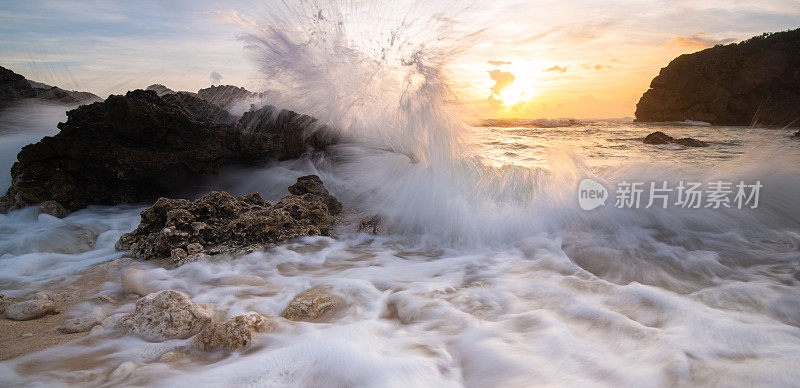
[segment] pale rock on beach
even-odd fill
[[[212,309],[208,306],[193,302],[186,296],[178,291],[166,290],[156,293],[150,294],[137,300],[134,313],[122,317],[117,324],[119,328],[128,333],[137,335],[151,341],[162,341],[167,339],[178,338],[185,339],[199,332],[205,324],[211,321],[212,315]]]
[[[51,300],[41,299],[34,299],[10,305],[6,307],[5,311],[6,317],[13,320],[22,321],[39,318],[49,314],[57,314],[60,312],[55,302]]]
[[[215,322],[208,325],[193,338],[195,344],[200,350],[209,351],[221,349],[232,350],[247,346],[252,342],[252,338],[255,333],[263,332],[269,329],[270,323],[267,319],[257,314],[247,314],[234,317],[224,322]]]
[[[344,299],[333,293],[332,287],[323,285],[310,288],[296,295],[282,313],[281,317],[294,321],[322,321],[330,318],[333,313],[343,307],[344,303]]]

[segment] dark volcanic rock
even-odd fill
[[[73,104],[85,102],[101,101],[102,99],[98,96],[88,92],[84,92],[67,90],[37,82],[28,80],[28,82],[33,88],[36,94],[36,97],[45,100],[56,101],[67,104]]]
[[[708,143],[696,139],[690,138],[681,138],[674,141],[677,144],[689,147],[708,147]]]
[[[253,136],[253,142],[246,144],[248,148],[269,150],[277,159],[289,159],[298,157],[309,147],[320,149],[335,141],[318,134],[309,137],[297,136],[297,128],[315,128],[319,126],[316,118],[310,116],[298,114],[292,111],[278,109],[272,106],[264,106],[264,107],[246,112],[239,120],[237,125],[243,132]],[[273,139],[281,139],[280,143],[274,141]]]
[[[653,144],[655,145],[666,144],[674,142],[675,140],[674,138],[662,132],[658,131],[647,135],[644,140],[644,144]]]
[[[117,244],[118,250],[130,250],[134,255],[146,259],[170,257],[179,265],[205,255],[229,252],[251,246],[260,246],[293,238],[312,235],[328,235],[333,215],[341,210],[341,206],[335,198],[330,195],[316,176],[306,176],[299,179],[295,186],[309,182],[307,191],[301,194],[291,193],[272,206],[255,193],[236,198],[224,192],[213,192],[193,202],[182,199],[161,198],[152,206],[141,212],[141,223],[137,229],[121,237]],[[338,205],[338,211],[327,207],[332,202]]]
[[[33,81],[26,80],[22,75],[17,74],[6,68],[0,67],[0,107],[7,106],[15,101],[28,98],[36,98],[60,102],[70,104],[95,100],[98,101],[102,99],[91,93],[65,90]]]
[[[199,98],[183,93],[173,93],[160,96],[163,100],[181,108],[184,114],[197,121],[203,123],[222,123],[231,124],[235,122],[236,118],[227,111]]]
[[[54,199],[70,210],[80,209],[90,204],[108,205],[151,201],[180,189],[181,184],[198,176],[217,173],[222,165],[230,163],[250,164],[259,163],[272,158],[283,159],[300,157],[309,147],[325,145],[314,136],[307,136],[315,122],[313,118],[269,107],[262,108],[258,114],[270,120],[245,120],[229,125],[226,112],[189,95],[173,94],[162,98],[152,91],[135,90],[123,96],[112,95],[105,101],[83,106],[67,112],[68,121],[57,126],[62,130],[56,135],[24,147],[17,156],[18,160],[11,169],[12,185],[0,204],[10,208],[18,208]]]
[[[708,143],[696,139],[690,138],[684,138],[676,139],[660,131],[658,131],[647,135],[643,142],[646,144],[650,144],[657,145],[673,143],[689,147],[707,147]]]
[[[36,93],[33,88],[22,75],[17,74],[10,70],[2,67],[0,67],[0,107],[9,105],[18,99],[32,98],[36,97]]]
[[[307,175],[298,178],[296,183],[290,186],[288,190],[292,195],[300,196],[309,193],[322,197],[329,209],[331,214],[338,215],[342,210],[342,204],[332,195],[328,191],[323,185],[322,180],[316,175]]]
[[[208,88],[200,89],[197,93],[198,97],[220,107],[220,108],[227,109],[234,103],[245,99],[254,96],[255,94],[243,88],[230,85],[222,85],[220,86],[212,86]]]
[[[752,124],[771,126],[797,125],[800,117],[800,29],[758,36],[737,44],[721,45],[695,53],[682,55],[676,58],[653,79],[649,90],[645,92],[637,105],[636,122],[662,122],[692,120],[708,122],[715,125],[737,125],[748,126]]]
[[[155,91],[158,96],[162,96],[169,94],[175,94],[176,92],[171,89],[170,89],[163,85],[159,84],[153,84],[149,86],[144,90],[150,90]]]

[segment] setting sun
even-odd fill
[[[523,86],[515,84],[504,89],[497,95],[492,95],[501,105],[507,109],[522,107],[528,101],[534,98],[534,91],[531,89],[526,90]]]
[[[494,113],[503,116],[516,114],[523,110],[538,97],[541,91],[540,87],[545,80],[542,76],[547,65],[543,63],[512,59],[508,61],[489,61],[490,68],[486,72],[490,81],[488,89],[482,89],[484,97],[493,107]]]

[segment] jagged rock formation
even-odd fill
[[[101,100],[98,96],[87,92],[68,91],[59,88],[28,80],[23,76],[15,73],[7,68],[0,67],[0,107],[8,106],[18,100],[30,98],[37,98],[47,100],[57,101],[70,104],[94,100]]]
[[[17,100],[36,97],[36,93],[31,86],[23,76],[15,73],[7,68],[0,67],[0,107],[9,105]]]
[[[169,88],[161,84],[153,84],[148,86],[145,90],[151,90],[155,92],[158,96],[162,97],[165,95],[172,94],[176,93],[176,92]]]
[[[647,144],[658,145],[664,144],[673,143],[689,147],[708,147],[708,143],[696,139],[690,138],[682,138],[676,139],[660,131],[659,131],[648,134],[645,138],[643,143]]]
[[[645,92],[637,105],[636,122],[662,122],[692,120],[708,122],[715,125],[760,125],[780,127],[788,125],[798,126],[800,117],[800,29],[758,36],[737,44],[721,45],[695,53],[682,55],[676,58],[653,79],[649,90]]]
[[[293,238],[312,235],[328,235],[332,222],[332,216],[341,212],[341,205],[322,185],[321,180],[315,176],[300,177],[297,183],[290,188],[291,193],[272,206],[255,193],[236,198],[225,192],[213,192],[193,202],[187,200],[161,198],[152,206],[141,212],[141,223],[137,229],[122,236],[116,245],[119,250],[129,250],[136,256],[144,259],[171,258],[177,266],[204,256],[240,250],[246,247],[260,246]]]
[[[231,115],[229,112],[206,101],[186,93],[172,93],[161,96],[162,99],[167,102],[179,107],[186,115],[195,120],[202,123],[211,124],[218,123],[233,124],[237,121],[235,116]]]
[[[309,135],[316,123],[315,119],[289,111],[266,107],[250,113],[234,124],[227,112],[200,99],[184,94],[172,94],[160,98],[154,91],[135,90],[123,96],[113,95],[104,101],[82,106],[67,113],[68,120],[58,125],[61,131],[56,135],[24,147],[17,156],[18,160],[11,169],[12,183],[5,197],[0,198],[0,211],[27,206],[50,200],[58,202],[71,211],[93,204],[106,205],[147,202],[181,189],[183,183],[202,175],[215,174],[225,164],[256,164],[271,159],[297,158],[310,148],[322,148],[326,144],[315,135]]]
[[[250,92],[244,88],[231,85],[218,85],[200,89],[197,93],[185,91],[175,91],[160,84],[154,84],[147,87],[146,90],[151,90],[156,92],[159,96],[163,97],[169,95],[176,94],[187,95],[199,98],[221,109],[227,110],[236,102],[244,100],[253,97],[262,97],[261,93]]]
[[[233,103],[258,95],[243,88],[230,85],[222,85],[218,86],[211,86],[211,87],[198,90],[197,95],[198,97],[224,109],[228,109]]]
[[[37,98],[48,100],[61,102],[67,104],[85,103],[103,100],[100,97],[92,93],[69,90],[65,90],[57,87],[33,81],[27,80],[34,90]]]

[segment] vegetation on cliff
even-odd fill
[[[776,127],[797,126],[800,120],[800,29],[781,32],[763,34],[736,44],[720,45],[691,54],[685,54],[676,58],[655,77],[637,105],[636,122],[662,122],[692,120],[708,122],[717,125],[756,125]]]

